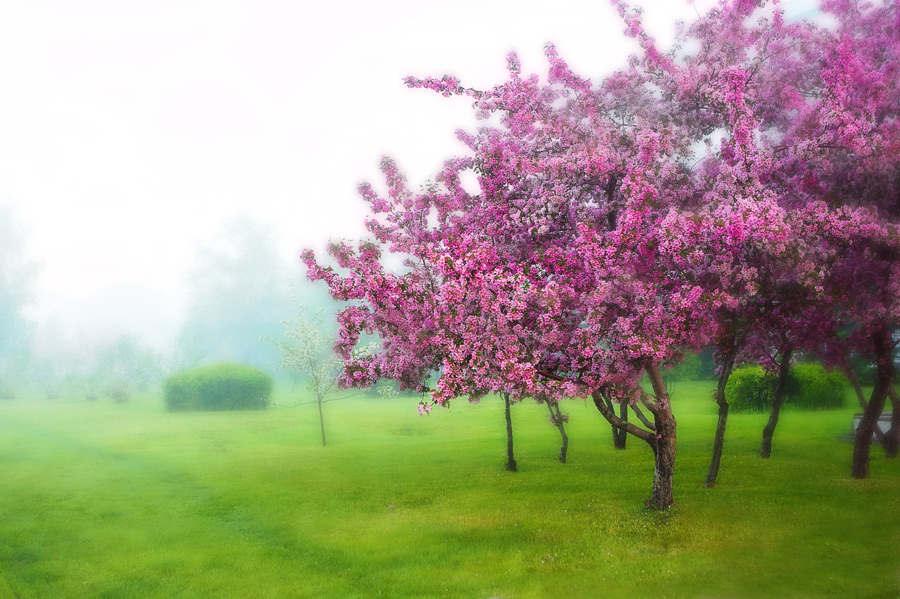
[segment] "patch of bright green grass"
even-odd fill
[[[528,400],[513,407],[518,474],[504,471],[505,431],[501,400],[488,397],[475,406],[460,401],[425,418],[415,414],[415,400],[358,397],[325,405],[329,446],[321,447],[315,406],[277,407],[261,412],[167,413],[159,396],[140,397],[127,404],[32,398],[0,402],[0,597],[216,598],[383,597],[522,598],[637,597],[706,598],[825,597],[892,598],[900,596],[900,528],[894,516],[900,507],[900,460],[885,460],[879,447],[873,447],[870,479],[858,482],[848,477],[852,445],[835,439],[848,431],[853,410],[783,413],[769,461],[757,458],[765,415],[731,415],[718,487],[703,489],[715,422],[710,383],[680,383],[673,393],[678,432],[675,508],[659,514],[642,509],[653,476],[650,450],[631,437],[627,451],[614,451],[609,427],[589,402],[574,400],[563,407],[571,416],[569,464],[556,462],[560,436],[546,419],[546,408]],[[300,396],[281,394],[281,404],[295,404]]]

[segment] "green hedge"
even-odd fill
[[[837,371],[826,371],[821,364],[803,363],[792,367],[789,373],[785,391],[785,405],[804,410],[835,409],[843,407],[849,386],[845,377]],[[767,373],[759,366],[748,366],[733,370],[726,388],[726,397],[733,412],[765,412],[770,410],[776,381],[776,377]]]
[[[753,365],[735,369],[731,374],[725,389],[725,395],[732,412],[763,412],[770,410],[772,390],[774,386],[772,377],[766,373],[762,367]]]
[[[201,411],[263,409],[267,407],[273,388],[273,381],[271,376],[265,372],[250,366],[233,363],[220,363],[174,374],[165,381],[164,398],[168,411],[203,410]]]
[[[820,364],[810,363],[804,363],[791,367],[787,387],[787,400],[789,404],[803,410],[836,409],[843,407],[850,385],[844,375],[837,371],[826,371]]]

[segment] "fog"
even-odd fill
[[[4,239],[21,250],[18,259],[4,253],[5,271],[20,263],[36,267],[20,306],[30,338],[41,352],[63,351],[67,345],[98,346],[130,338],[155,351],[168,352],[209,309],[199,308],[203,277],[212,268],[206,259],[229,246],[243,222],[268,244],[267,264],[242,265],[251,272],[267,271],[271,294],[282,296],[289,281],[303,281],[297,254],[304,246],[321,250],[328,238],[361,237],[364,207],[355,189],[364,180],[378,181],[377,165],[382,154],[394,156],[415,185],[424,181],[447,157],[461,150],[453,130],[473,125],[468,102],[404,87],[402,77],[454,74],[473,87],[487,87],[504,79],[506,52],[518,50],[525,70],[544,73],[543,44],[552,41],[577,72],[598,76],[621,64],[634,45],[622,38],[619,20],[605,2],[523,2],[519,1],[432,3],[397,0],[375,3],[297,3],[282,1],[161,1],[149,3],[50,0],[38,3],[7,3],[0,13],[0,203],[21,240]],[[643,0],[647,23],[663,47],[671,43],[676,19],[694,19],[695,7],[679,3]],[[796,15],[809,10],[811,2],[795,0],[783,4]],[[205,347],[208,354],[241,354],[224,341],[218,350]],[[696,5],[701,12],[714,3],[704,0]]]

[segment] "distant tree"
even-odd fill
[[[8,207],[0,207],[0,398],[12,398],[15,394],[15,385],[27,361],[28,342],[31,332],[31,324],[25,316],[24,311],[31,301],[32,286],[37,270],[36,264],[27,257],[25,237],[12,212]]]
[[[325,309],[318,309],[310,319],[303,315],[303,308],[297,307],[297,314],[294,318],[283,321],[284,335],[281,340],[266,339],[280,353],[281,361],[277,368],[290,374],[304,377],[314,396],[313,401],[303,403],[316,403],[318,411],[322,443],[326,447],[326,437],[322,404],[344,398],[335,396],[340,392],[339,379],[342,374],[342,362],[333,350],[333,338],[326,333]]]
[[[699,353],[690,352],[686,352],[683,360],[662,371],[662,375],[670,392],[676,383],[682,381],[693,381],[700,378],[701,368],[703,367]]]
[[[102,390],[102,380],[101,375],[97,368],[92,364],[82,366],[70,373],[67,379],[70,388],[82,396],[86,401],[94,401],[98,399]]]
[[[715,359],[715,347],[706,347],[695,354],[698,361],[698,366],[696,376],[698,380],[702,380],[707,379],[712,380],[717,378],[717,365]]]
[[[202,248],[189,276],[190,296],[187,318],[177,341],[182,367],[191,367],[205,361],[231,360],[267,368],[277,357],[269,344],[262,342],[260,337],[275,338],[281,335],[281,321],[292,314],[286,267],[280,258],[270,228],[248,216],[227,222],[217,243]]]
[[[12,352],[4,355],[0,355],[0,399],[15,399],[18,386],[25,372],[30,368],[30,356],[25,352],[16,353]]]
[[[29,351],[28,378],[42,388],[48,399],[57,399],[71,376],[77,369],[77,357],[64,333],[61,322],[55,318],[50,319],[35,326],[29,344]]]
[[[176,373],[193,369],[200,366],[204,361],[204,353],[200,346],[192,339],[186,336],[182,331],[182,335],[177,339],[175,343],[161,359],[161,368],[165,377]]]
[[[135,390],[144,391],[153,383],[161,379],[162,373],[160,356],[154,351],[142,346],[136,339],[123,336],[112,344],[101,349],[97,356],[97,376],[102,390],[118,403],[127,401]]]
[[[88,343],[86,339],[81,339],[82,345],[72,353],[72,361],[67,376],[67,384],[70,391],[75,395],[80,396],[87,401],[94,401],[99,399],[104,390],[104,381],[100,366],[101,355],[105,353],[104,346]]]
[[[68,373],[65,362],[49,357],[41,357],[33,362],[30,369],[32,377],[36,380],[43,390],[48,399],[57,399],[65,383]]]

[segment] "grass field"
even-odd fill
[[[765,415],[732,415],[717,489],[702,488],[716,419],[710,383],[681,383],[672,401],[679,424],[675,508],[660,514],[642,510],[653,477],[650,450],[632,438],[625,452],[613,450],[610,430],[595,409],[579,400],[563,406],[571,414],[569,464],[555,461],[560,437],[546,419],[546,409],[529,401],[513,407],[519,473],[503,471],[505,433],[501,400],[489,398],[474,406],[460,401],[425,418],[415,414],[415,399],[355,398],[326,405],[329,447],[321,447],[314,405],[237,413],[165,413],[160,396],[141,396],[126,404],[33,398],[0,402],[0,598],[300,598],[311,597],[594,598],[900,598],[900,460],[887,461],[874,446],[870,480],[849,479],[851,444],[834,439],[848,432],[853,407],[838,412],[785,412],[777,430],[772,458],[764,463],[756,456]],[[277,400],[288,405],[300,397],[283,393]]]

